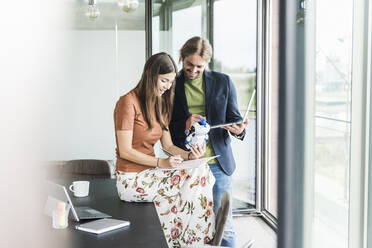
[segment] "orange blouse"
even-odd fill
[[[116,170],[123,172],[138,172],[154,167],[151,167],[126,160],[120,157],[120,155],[116,132],[120,130],[133,130],[132,148],[147,155],[154,156],[154,145],[161,137],[163,131],[159,123],[155,120],[153,123],[153,128],[148,131],[148,125],[143,116],[139,99],[133,90],[120,98],[116,104],[114,112],[115,134],[117,147],[116,152],[117,161],[116,164]]]

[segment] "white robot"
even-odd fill
[[[191,145],[196,146],[202,146],[203,142],[208,142],[208,134],[210,130],[210,126],[204,119],[200,118],[200,122],[196,122],[191,126],[190,130],[186,130],[186,136],[185,145],[187,149],[190,149]]]

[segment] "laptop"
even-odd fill
[[[254,89],[251,96],[249,101],[248,104],[244,117],[242,120],[242,121],[235,122],[229,123],[221,124],[210,126],[210,129],[218,128],[226,126],[229,126],[235,124],[240,124],[244,122],[248,117],[248,114],[252,105],[254,97],[256,93],[256,89]]]
[[[46,188],[48,192],[48,198],[44,209],[44,213],[49,216],[52,216],[52,211],[56,208],[59,201],[65,202],[70,206],[73,219],[78,222],[81,220],[94,219],[109,218],[111,216],[92,208],[85,206],[74,206],[68,193],[66,187],[53,182],[47,181],[46,184]]]

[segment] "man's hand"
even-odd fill
[[[229,126],[221,127],[224,129],[236,135],[240,135],[244,130],[245,128],[248,124],[248,119],[246,119],[243,123],[239,124],[234,124]]]
[[[203,119],[206,121],[206,118],[200,115],[196,114],[191,114],[193,115],[190,115],[188,119],[186,121],[186,125],[185,130],[190,130],[191,126],[196,122],[199,122],[201,117]]]

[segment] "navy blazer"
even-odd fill
[[[203,75],[205,86],[205,98],[206,116],[207,122],[211,125],[240,121],[242,120],[238,107],[236,90],[230,78],[225,74],[212,71],[204,71]],[[179,147],[185,149],[185,142],[186,136],[185,132],[186,120],[190,115],[186,99],[184,83],[185,80],[183,71],[182,70],[176,80],[174,104],[172,118],[169,127],[173,143]],[[211,142],[213,149],[216,155],[220,155],[217,159],[224,172],[228,175],[231,175],[234,171],[236,166],[234,160],[230,143],[231,143],[229,132],[221,128],[211,129],[209,133],[209,142]]]

